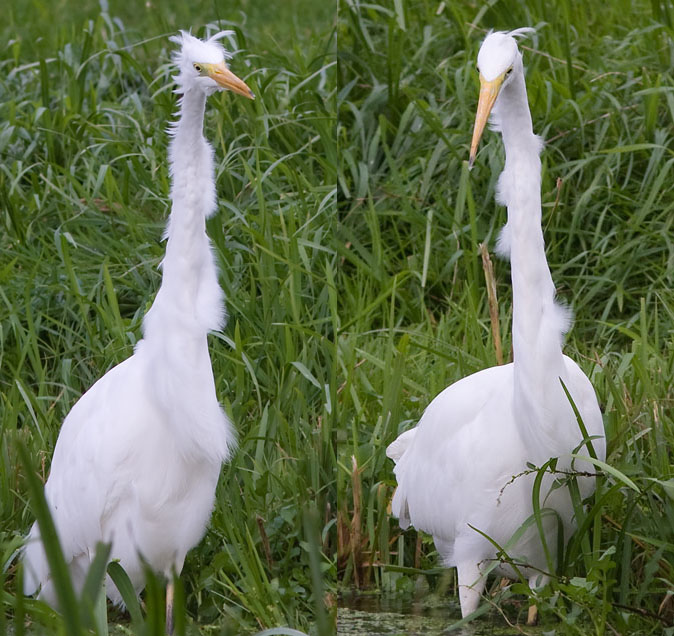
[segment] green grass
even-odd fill
[[[454,591],[453,575],[440,575],[432,540],[411,530],[402,533],[387,511],[395,483],[385,448],[400,432],[414,425],[432,398],[449,383],[496,363],[479,243],[492,249],[506,211],[494,203],[495,182],[504,164],[500,136],[487,132],[472,172],[466,165],[478,90],[475,56],[486,30],[537,26],[537,35],[522,44],[535,131],[547,140],[543,155],[543,220],[547,255],[560,298],[572,306],[576,318],[564,349],[591,377],[603,408],[611,471],[602,471],[596,494],[582,514],[586,529],[570,543],[551,586],[537,596],[543,625],[559,634],[657,634],[674,631],[674,468],[672,459],[674,382],[674,195],[671,187],[674,158],[673,32],[674,8],[670,2],[552,3],[533,0],[516,3],[431,2],[412,0],[389,3],[342,0],[338,25],[339,254],[342,260],[336,284],[340,292],[338,353],[342,374],[338,419],[338,574],[343,591],[356,586],[412,594],[427,570],[432,589],[450,600]],[[508,263],[494,259],[501,333],[507,358],[510,347],[511,298]],[[526,587],[515,584],[502,600],[509,620],[526,620]],[[622,478],[632,479],[638,490],[631,489]]]
[[[207,224],[220,265],[229,318],[226,330],[209,338],[218,395],[239,433],[239,448],[222,473],[213,517],[206,537],[188,556],[182,576],[187,633],[241,634],[284,625],[312,633],[328,633],[335,574],[335,419],[339,371],[334,345],[338,257],[333,247],[336,167],[334,132],[335,68],[334,12],[302,0],[269,10],[267,3],[241,0],[222,9],[213,3],[181,4],[112,3],[106,12],[92,2],[51,4],[12,2],[0,31],[0,511],[0,633],[21,633],[24,617],[32,633],[69,633],[95,618],[91,604],[102,571],[92,575],[89,597],[57,616],[35,600],[21,598],[16,548],[41,507],[30,487],[31,463],[44,482],[61,422],[80,395],[107,370],[130,355],[161,278],[157,268],[165,248],[160,240],[169,205],[165,129],[176,107],[170,76],[168,35],[183,27],[201,35],[204,24],[234,28],[240,52],[231,68],[248,82],[259,98],[252,103],[223,93],[208,100],[205,133],[215,146],[220,212]],[[127,615],[110,610],[111,632],[162,633],[162,583],[150,580],[145,594],[146,614],[130,623]],[[19,462],[22,444],[31,459]]]
[[[209,339],[219,397],[239,431],[239,450],[223,470],[210,531],[184,564],[180,618],[187,633],[244,634],[284,625],[314,634],[330,632],[337,586],[407,594],[426,585],[450,604],[454,591],[453,574],[441,573],[431,539],[412,530],[402,533],[387,511],[395,481],[384,448],[399,432],[414,425],[431,399],[450,382],[496,363],[479,243],[492,247],[506,212],[493,201],[503,156],[499,135],[487,132],[472,172],[466,164],[478,87],[474,60],[486,28],[538,27],[535,38],[522,42],[535,130],[548,141],[542,156],[545,248],[560,298],[572,305],[576,319],[564,350],[591,376],[604,411],[609,463],[582,515],[584,530],[569,543],[552,584],[536,595],[544,627],[559,634],[672,634],[674,591],[674,422],[674,198],[671,187],[674,152],[674,7],[671,0],[603,3],[497,2],[402,0],[363,3],[346,0],[337,5],[310,0],[171,3],[74,2],[14,1],[6,9],[0,29],[0,583],[0,633],[68,633],[88,626],[104,633],[100,606],[93,601],[102,569],[93,571],[85,599],[71,601],[62,617],[18,593],[22,574],[15,558],[25,532],[42,509],[31,465],[44,482],[60,424],[78,397],[109,368],[129,356],[160,280],[161,234],[169,206],[165,127],[176,106],[170,79],[168,36],[180,28],[234,28],[240,53],[231,64],[259,96],[255,103],[222,94],[209,99],[205,133],[215,146],[220,211],[207,226],[218,255],[229,315],[227,328]],[[163,630],[162,582],[149,577],[143,609],[130,605],[130,615],[107,608],[111,633],[158,634]],[[511,305],[508,264],[494,259],[503,352],[509,356]],[[522,621],[531,591],[516,583],[499,597],[507,619]]]

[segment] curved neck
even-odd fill
[[[504,102],[499,110],[500,122],[506,154],[505,168],[500,183],[503,198],[507,206],[509,231],[511,239],[510,248],[513,294],[513,334],[516,360],[520,349],[530,349],[550,325],[544,318],[544,310],[554,297],[554,286],[545,255],[545,248],[541,224],[541,165],[539,155],[541,144],[540,139],[534,135],[523,76],[518,73],[500,95]]]
[[[565,310],[554,303],[555,289],[546,258],[541,222],[541,165],[539,156],[541,141],[533,132],[523,73],[518,73],[499,96],[499,117],[506,154],[506,165],[499,184],[502,198],[507,206],[513,298],[513,341],[515,388],[515,399],[523,403],[521,412],[530,413],[537,427],[546,420],[541,406],[547,403],[546,393],[560,391],[559,378],[563,373],[562,335],[568,323]]]
[[[212,149],[203,136],[203,126],[206,97],[202,91],[186,91],[180,100],[178,119],[170,128],[169,158],[171,179],[171,212],[165,233],[167,239],[166,254],[162,264],[162,283],[154,302],[144,320],[144,332],[146,339],[158,334],[159,339],[165,339],[168,330],[179,330],[184,340],[189,336],[205,341],[207,331],[221,328],[224,316],[222,292],[217,281],[217,271],[209,240],[206,234],[205,219],[214,212],[216,200]]]

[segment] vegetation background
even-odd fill
[[[33,518],[27,478],[32,469],[19,461],[18,450],[24,444],[44,481],[61,421],[80,394],[109,368],[129,356],[159,282],[160,236],[169,207],[165,127],[176,105],[171,89],[168,35],[186,27],[201,35],[205,24],[234,29],[240,53],[231,64],[259,96],[253,104],[226,94],[209,99],[206,134],[215,144],[221,212],[209,222],[228,299],[229,324],[210,339],[218,393],[240,434],[239,452],[223,472],[210,532],[188,558],[183,574],[188,633],[246,633],[283,624],[315,633],[328,632],[337,576],[345,605],[353,588],[452,602],[453,574],[441,573],[430,538],[400,530],[386,510],[395,484],[384,447],[401,431],[414,425],[431,399],[447,384],[496,362],[479,243],[492,246],[506,213],[494,203],[494,187],[504,159],[498,135],[487,133],[473,171],[465,165],[477,96],[476,53],[487,28],[537,27],[537,35],[522,43],[535,130],[547,140],[543,156],[544,227],[548,258],[560,297],[573,306],[576,320],[565,349],[592,378],[604,410],[610,465],[585,513],[589,532],[569,546],[552,585],[537,595],[544,629],[564,633],[671,634],[674,617],[674,471],[672,467],[674,356],[673,123],[674,9],[671,0],[595,2],[389,0],[322,2],[312,0],[142,3],[9,0],[0,30],[0,632],[22,633],[25,617],[33,633],[67,633],[67,621],[17,593],[16,551]],[[162,600],[149,589],[145,618],[130,624],[124,615],[110,614],[112,632],[162,633],[153,613]],[[509,352],[509,265],[494,260],[504,351]],[[521,621],[526,588],[515,585],[502,595],[506,621]]]
[[[215,146],[220,211],[207,225],[220,262],[229,318],[226,330],[209,338],[218,395],[239,433],[239,449],[222,474],[212,521],[205,539],[188,556],[183,573],[187,627],[182,614],[177,629],[191,633],[241,634],[284,625],[314,633],[328,632],[335,576],[335,435],[338,363],[334,355],[337,296],[334,283],[339,262],[333,245],[336,171],[335,120],[335,6],[310,0],[275,3],[258,0],[129,3],[120,1],[12,0],[4,5],[0,34],[0,530],[0,633],[23,633],[25,617],[31,633],[72,633],[80,609],[67,608],[62,618],[21,594],[16,552],[34,517],[27,476],[34,469],[19,462],[18,448],[24,444],[44,482],[61,422],[79,396],[112,366],[128,357],[141,334],[141,321],[159,285],[163,227],[170,207],[165,132],[177,104],[172,90],[169,36],[182,27],[198,35],[231,27],[240,51],[231,64],[258,95],[254,103],[223,93],[208,100],[205,134]],[[146,616],[129,624],[127,616],[110,610],[110,630],[128,633],[163,633],[162,599],[153,586],[146,592]]]
[[[597,494],[587,505],[584,534],[571,542],[549,587],[535,597],[546,634],[674,634],[674,470],[672,461],[674,377],[674,193],[672,186],[674,155],[674,6],[670,0],[599,2],[380,0],[340,0],[338,24],[338,189],[340,220],[335,248],[340,255],[338,356],[345,378],[340,388],[338,418],[338,573],[342,607],[353,605],[353,588],[409,596],[420,606],[451,603],[455,575],[441,572],[431,539],[412,530],[402,533],[388,510],[395,482],[385,448],[399,433],[415,425],[426,406],[446,385],[497,362],[479,244],[492,248],[507,213],[494,202],[495,183],[504,163],[500,136],[487,131],[474,168],[468,173],[467,158],[479,86],[475,64],[478,48],[487,30],[536,26],[536,35],[521,42],[535,131],[547,141],[543,153],[543,223],[549,264],[562,301],[571,304],[576,318],[564,349],[592,379],[603,409],[611,470],[599,478]],[[501,336],[506,359],[510,350],[511,299],[508,263],[494,259]],[[502,594],[505,621],[524,623],[530,593],[520,584]],[[348,625],[351,614],[340,609],[339,625]],[[419,631],[436,633],[424,624]]]

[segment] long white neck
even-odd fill
[[[181,100],[178,120],[172,127],[172,137],[169,147],[169,158],[172,183],[171,191],[172,209],[165,233],[167,239],[166,254],[162,264],[162,283],[155,300],[144,321],[144,333],[146,341],[155,337],[165,340],[168,334],[179,332],[185,342],[191,337],[204,341],[208,331],[221,328],[224,321],[223,294],[217,280],[217,270],[205,226],[205,219],[215,211],[216,201],[212,148],[203,136],[203,124],[206,96],[199,90],[185,91]]]
[[[508,220],[502,239],[503,248],[510,253],[513,296],[513,324],[512,328],[515,386],[515,408],[527,421],[523,422],[529,439],[536,436],[547,438],[550,430],[555,424],[550,414],[556,411],[549,407],[560,398],[561,389],[559,379],[564,376],[562,345],[563,332],[568,328],[568,313],[554,302],[555,289],[545,255],[545,248],[541,224],[541,165],[539,155],[543,143],[533,132],[524,79],[521,69],[503,89],[498,99],[497,120],[502,132],[506,155],[505,169],[499,180],[499,198],[507,206]],[[550,448],[547,441],[542,447]]]

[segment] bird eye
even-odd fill
[[[511,67],[506,71],[505,75],[506,77],[510,75],[512,73],[513,69],[513,67]]]
[[[193,65],[195,70],[200,73],[202,71],[202,67],[198,64],[196,63]]]

